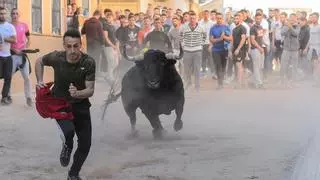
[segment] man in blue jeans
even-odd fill
[[[213,45],[212,48],[212,53],[214,64],[215,62],[216,71],[218,79],[218,86],[217,88],[218,90],[223,88],[223,82],[226,69],[228,51],[225,47],[225,42],[231,41],[232,39],[229,26],[228,26],[223,23],[223,17],[221,13],[217,13],[216,16],[217,24],[212,27],[210,31],[210,40]]]

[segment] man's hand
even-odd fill
[[[73,84],[72,82],[69,87],[69,91],[71,96],[72,97],[76,98],[77,96],[77,89]]]
[[[260,47],[259,50],[259,51],[262,55],[264,53],[264,49]]]
[[[236,49],[234,53],[234,55],[237,55],[235,56],[239,55],[240,50],[238,49]]]
[[[308,52],[308,48],[306,48],[302,51],[303,55],[306,55]]]
[[[37,82],[36,87],[38,89],[46,87],[46,84],[44,82],[40,81],[41,82]]]
[[[10,49],[17,55],[21,55],[22,53],[22,52],[16,49]]]

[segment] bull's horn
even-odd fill
[[[123,47],[123,55],[126,60],[131,61],[139,61],[143,59],[144,58],[142,54],[135,56],[132,57],[127,55],[126,48],[125,44]]]

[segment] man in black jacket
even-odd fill
[[[306,76],[311,76],[312,74],[312,64],[308,60],[307,56],[308,52],[308,45],[307,47],[310,37],[310,28],[308,24],[307,23],[307,19],[304,17],[300,17],[299,20],[300,28],[301,26],[299,37],[300,48],[299,49],[300,61],[299,65],[303,72]]]

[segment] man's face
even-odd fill
[[[210,15],[210,13],[208,12],[204,12],[203,17],[205,20],[208,20]]]
[[[286,20],[286,16],[284,15],[280,15],[280,20],[283,24]]]
[[[273,10],[269,10],[269,17],[272,18],[275,16],[274,11]]]
[[[150,19],[148,18],[146,19],[144,19],[144,21],[143,25],[146,27],[150,27],[151,23]]]
[[[172,9],[168,9],[167,14],[168,17],[172,17],[173,13],[173,10]]]
[[[179,18],[173,18],[172,22],[174,27],[177,27],[180,23],[181,22],[177,19]]]
[[[210,14],[211,16],[211,20],[216,20],[217,16],[216,18],[216,13],[214,12]]]
[[[280,12],[278,11],[274,11],[274,14],[275,18],[279,18],[280,16]]]
[[[190,22],[193,26],[194,25],[197,23],[197,16],[195,15],[191,15],[190,18]]]
[[[181,10],[177,10],[176,13],[177,15],[181,16],[182,15],[182,11]]]
[[[141,13],[139,15],[139,20],[143,20],[144,19],[144,15],[145,14]]]
[[[159,15],[160,15],[160,9],[155,9],[154,12],[154,14]]]
[[[129,16],[130,12],[131,11],[125,11],[125,16]]]
[[[118,10],[115,11],[115,16],[118,17],[121,15],[121,12]]]
[[[162,26],[162,24],[161,20],[158,20],[154,21],[154,26],[156,30],[161,30]]]
[[[308,23],[304,20],[299,20],[299,24],[302,26],[304,26]]]
[[[129,26],[135,26],[135,18],[133,17],[132,16],[129,20]]]
[[[190,17],[189,14],[185,14],[183,17],[184,22],[186,22],[190,21]]]
[[[312,15],[311,17],[311,21],[313,24],[317,24],[318,22],[318,17],[316,15]]]
[[[19,21],[19,19],[20,15],[18,10],[13,10],[11,13],[11,17],[12,21]]]
[[[240,24],[240,20],[239,15],[236,15],[234,18],[234,22],[237,26],[238,25]]]
[[[113,16],[112,15],[108,15],[106,19],[107,21],[107,23],[111,24],[113,20]]]
[[[64,45],[65,52],[66,50],[67,59],[72,62],[78,62],[81,56],[81,46],[82,46],[80,38],[66,37],[65,36],[63,47]]]
[[[72,6],[72,10],[74,13],[77,9],[77,6],[78,5],[74,4]]]
[[[67,8],[68,13],[72,12],[72,6],[70,5],[68,5]]]
[[[295,15],[290,15],[289,20],[291,24],[296,24],[297,22],[297,16]]]
[[[223,19],[222,15],[218,15],[216,16],[217,24],[223,24]]]
[[[262,16],[256,16],[255,19],[256,24],[259,25],[261,24],[262,20]]]
[[[167,19],[167,17],[165,16],[161,16],[161,22],[164,23]]]
[[[1,10],[0,13],[0,22],[5,22],[6,20],[6,12],[7,14],[6,10]]]

